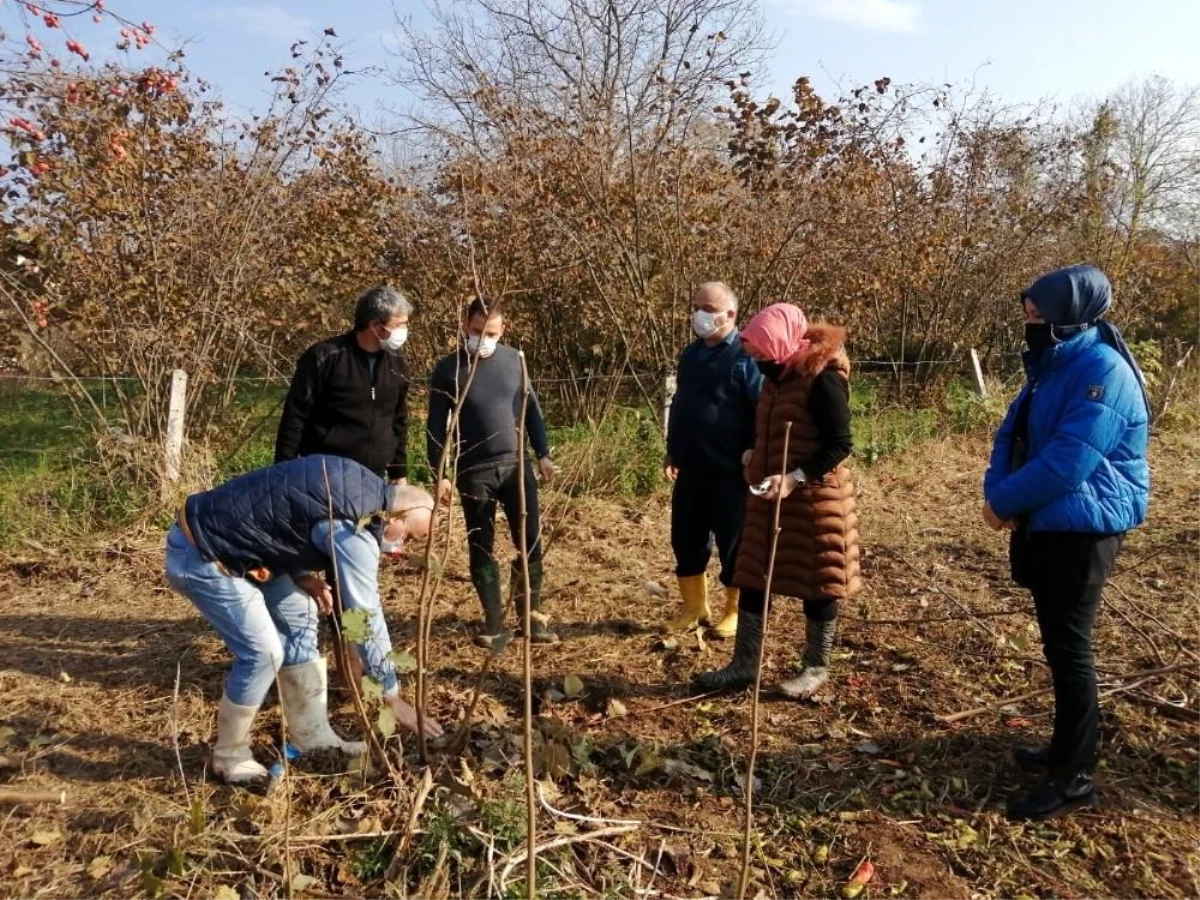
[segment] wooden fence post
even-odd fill
[[[677,388],[677,377],[673,374],[667,376],[665,380],[664,402],[663,413],[663,432],[664,440],[666,440],[669,427],[670,410]]]
[[[970,348],[970,355],[972,364],[974,381],[977,392],[980,396],[985,398],[989,395],[984,378],[980,358],[975,348]]]
[[[163,496],[166,500],[180,479],[183,440],[184,436],[187,374],[184,370],[176,369],[172,375],[167,422],[166,438],[164,452],[164,479],[162,487]]]

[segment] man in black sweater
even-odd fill
[[[501,570],[493,555],[497,504],[503,506],[514,546],[520,547],[521,531],[518,443],[528,437],[538,461],[538,474],[548,483],[557,471],[551,460],[545,425],[536,395],[530,390],[523,424],[518,422],[523,401],[523,380],[520,353],[499,343],[505,327],[501,300],[477,296],[466,313],[466,345],[439,361],[431,376],[427,437],[428,460],[435,477],[445,452],[444,474],[455,472],[468,533],[471,579],[482,604],[485,618],[482,630],[475,636],[475,644],[488,648],[505,636]],[[527,456],[524,474],[526,521],[525,547],[529,562],[531,623],[524,623],[534,643],[555,643],[559,637],[547,627],[547,618],[541,611],[541,594],[544,576],[538,507],[538,489],[532,465]],[[523,574],[520,556],[511,565],[510,593],[519,610],[523,604]],[[449,476],[439,482],[439,502],[449,502],[452,486]],[[455,435],[448,435],[449,421],[455,408],[460,409]]]
[[[377,286],[366,291],[357,299],[353,331],[314,344],[301,356],[288,393],[277,435],[275,462],[316,454],[329,454],[351,459],[395,483],[407,483],[407,398],[409,375],[403,348],[407,335],[411,304],[399,291],[387,286]]]

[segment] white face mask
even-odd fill
[[[393,328],[387,338],[381,341],[383,348],[390,352],[396,352],[400,350],[406,342],[408,335],[408,328],[406,325]]]
[[[499,337],[482,337],[478,335],[469,335],[466,345],[468,353],[475,354],[477,351],[480,358],[488,358],[494,353],[499,341]]]
[[[712,336],[718,331],[719,327],[716,322],[717,314],[712,313],[704,310],[695,310],[692,316],[692,326],[695,333],[700,339],[706,339]]]

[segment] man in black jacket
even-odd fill
[[[289,389],[277,435],[275,462],[316,454],[329,454],[351,459],[396,483],[407,483],[407,395],[410,376],[403,351],[412,304],[398,291],[388,286],[376,286],[363,293],[356,302],[353,331],[312,345],[301,357]]]
[[[465,346],[439,361],[431,377],[426,452],[435,477],[444,451],[447,455],[444,474],[455,471],[468,534],[471,578],[485,612],[484,624],[474,643],[488,649],[505,636],[501,573],[493,554],[497,506],[502,504],[514,545],[521,546],[521,495],[518,474],[518,444],[528,437],[538,461],[538,474],[548,482],[555,474],[542,413],[536,395],[530,390],[523,423],[518,424],[524,385],[519,352],[499,343],[505,326],[500,299],[479,298],[474,299],[467,312]],[[526,455],[524,476],[525,544],[529,565],[531,640],[535,643],[555,643],[559,637],[548,628],[540,607],[543,580],[542,545],[539,534],[538,489],[531,462]],[[520,557],[511,566],[510,592],[515,604],[523,595],[523,574]],[[439,501],[448,502],[453,488],[448,477],[439,483]],[[447,435],[449,420],[455,407],[460,407],[455,435]]]

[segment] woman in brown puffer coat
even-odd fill
[[[846,461],[852,449],[849,402],[849,360],[844,349],[845,329],[828,324],[808,324],[800,307],[776,303],[754,317],[741,332],[742,345],[766,376],[756,412],[756,444],[744,459],[747,480],[751,488],[734,580],[741,591],[737,632],[732,660],[725,668],[696,676],[695,685],[702,690],[741,688],[753,683],[762,636],[775,500],[781,494],[780,529],[771,586],[771,594],[801,598],[807,620],[802,674],[779,685],[789,698],[809,698],[826,683],[839,603],[861,589],[855,489]],[[783,443],[791,425],[786,461]]]

